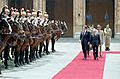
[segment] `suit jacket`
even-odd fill
[[[98,47],[100,44],[100,38],[99,34],[94,35],[96,36],[92,35],[91,34],[91,38],[90,42],[92,45],[93,46],[97,45]]]
[[[82,46],[82,49],[83,47],[86,51],[87,50],[88,44],[89,41],[90,43],[90,32],[86,31],[85,33],[83,32],[80,33],[80,38]]]

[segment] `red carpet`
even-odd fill
[[[69,64],[56,75],[51,79],[102,79],[103,75],[105,60],[106,56],[106,52],[103,52],[103,58],[99,58],[98,60],[94,60],[93,57],[92,52],[90,52],[90,57],[87,58],[87,60],[83,60],[83,54],[81,51],[80,54]],[[114,54],[120,54],[120,52],[115,52]],[[108,53],[112,54],[114,53],[112,52],[110,52]]]
[[[106,53],[104,51],[103,55],[103,58],[99,58],[98,60],[94,60],[92,53],[91,51],[90,53],[90,57],[87,58],[87,60],[83,60],[83,53],[81,52],[70,64],[61,71],[55,76],[54,75],[53,79],[102,79],[103,72],[104,68],[105,56]]]

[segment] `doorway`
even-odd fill
[[[96,27],[97,24],[100,24],[102,27],[103,30],[105,28],[107,24],[110,24],[110,28],[111,28],[113,33],[112,36],[114,36],[114,2],[115,4],[114,0],[86,0],[86,24],[92,25],[90,24],[92,24]]]
[[[67,37],[73,37],[73,0],[46,0],[46,11],[47,11],[49,15],[49,19],[52,20],[52,19],[64,21],[66,22],[68,27],[68,31],[66,32],[64,36]]]

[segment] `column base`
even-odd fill
[[[73,38],[78,39],[80,39],[80,32],[75,32]]]
[[[114,38],[119,39],[120,39],[120,33],[116,33]]]

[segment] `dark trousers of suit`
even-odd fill
[[[83,43],[82,46],[82,48],[84,56],[84,58],[87,58],[87,48],[86,50],[87,46],[86,44],[86,47]]]
[[[95,61],[98,56],[98,46],[97,45],[93,45],[93,54]]]
[[[90,48],[88,44],[87,51],[88,56],[89,56],[89,52]]]

